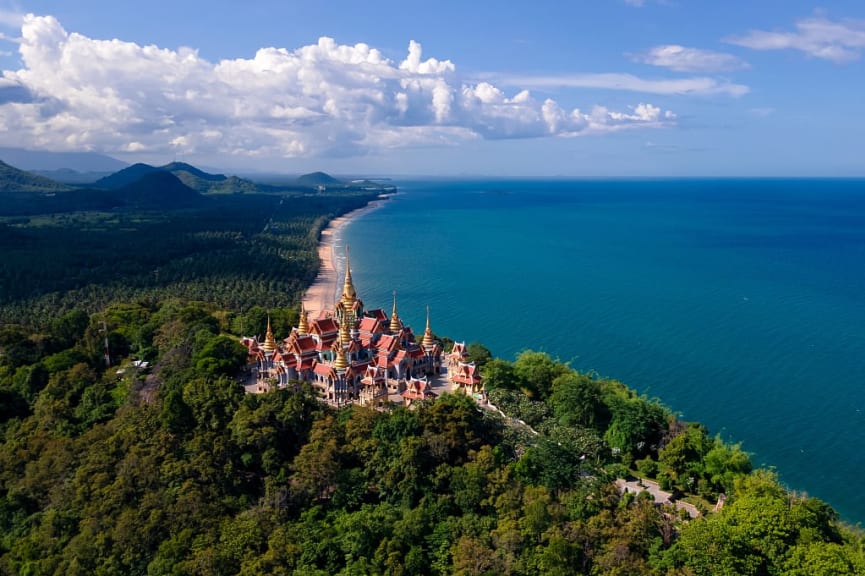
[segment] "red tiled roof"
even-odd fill
[[[398,340],[395,336],[391,335],[382,335],[376,344],[376,346],[380,354],[382,350],[392,351],[398,344]]]
[[[297,340],[298,347],[301,352],[307,352],[316,349],[316,343],[315,339],[311,336],[307,335],[307,336],[298,337]]]
[[[367,314],[380,321],[383,322],[387,320],[387,315],[383,309],[376,309],[372,310],[367,310]]]
[[[314,367],[314,372],[322,376],[330,376],[333,372],[333,368],[325,364],[317,363]]]
[[[380,321],[375,318],[371,317],[365,317],[360,320],[358,331],[372,333],[381,330],[381,326]]]
[[[314,320],[310,324],[310,331],[320,335],[326,334],[332,332],[338,332],[339,326],[333,318],[326,318]]]

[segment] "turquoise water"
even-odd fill
[[[850,522],[865,521],[865,490],[859,482],[865,463],[865,180],[650,180],[646,181],[453,181],[400,183],[401,194],[350,224],[340,235],[351,245],[353,277],[367,308],[390,307],[392,290],[397,290],[399,314],[420,331],[429,304],[433,331],[459,340],[484,342],[495,355],[510,359],[525,348],[543,350],[581,370],[594,370],[657,398],[687,419],[701,421],[726,439],[742,442],[758,464],[776,467],[787,486],[828,501]]]

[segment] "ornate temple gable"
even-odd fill
[[[430,386],[426,378],[410,378],[406,383],[406,390],[402,392],[402,396],[406,401],[407,405],[413,401],[424,400],[438,397],[430,388]]]
[[[462,342],[454,342],[452,350],[448,357],[452,360],[462,361],[468,358],[465,341]]]
[[[459,362],[457,366],[454,374],[452,378],[454,382],[475,387],[480,385],[481,379],[477,367],[474,362],[470,363]]]
[[[383,352],[390,354],[398,348],[399,342],[398,338],[393,335],[387,335],[387,334],[380,337],[377,342],[377,350],[380,355]]]
[[[384,371],[381,367],[368,365],[364,371],[364,375],[361,381],[364,385],[372,386],[377,385],[384,384],[386,380],[386,375]]]

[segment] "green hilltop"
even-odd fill
[[[0,194],[7,193],[50,193],[67,190],[70,188],[48,178],[41,176],[13,167],[0,160]]]

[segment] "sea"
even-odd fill
[[[484,343],[496,356],[511,360],[525,349],[542,350],[580,370],[619,380],[666,405],[684,420],[701,422],[726,441],[740,443],[757,465],[775,469],[787,488],[828,501],[848,523],[865,522],[865,454],[865,180],[827,179],[465,180],[396,181],[400,193],[346,225],[336,236],[337,268],[341,266],[344,245],[349,244],[353,279],[366,308],[391,309],[395,291],[399,315],[422,333],[428,306],[433,332],[461,341]]]

